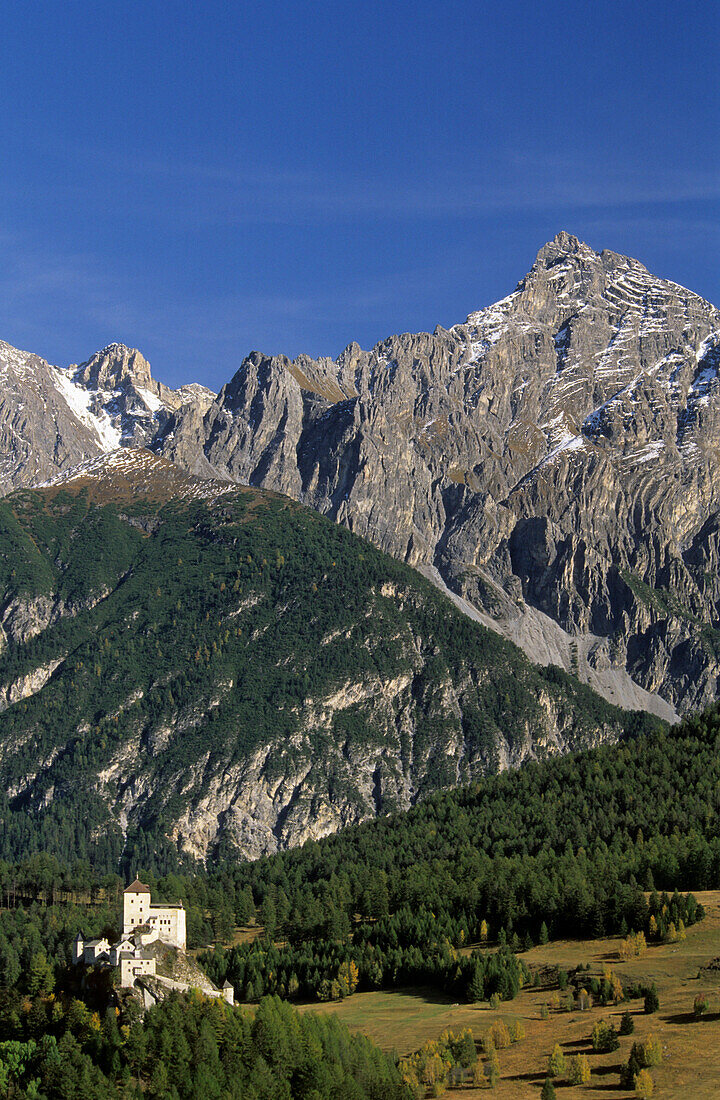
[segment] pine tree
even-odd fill
[[[55,983],[53,969],[47,959],[45,951],[40,951],[31,958],[27,982],[28,993],[32,996],[39,994],[51,994]]]
[[[635,1025],[630,1012],[626,1009],[621,1019],[619,1030],[619,1034],[625,1036],[633,1033]]]
[[[472,1068],[475,1064],[477,1060],[477,1055],[476,1048],[471,1029],[465,1029],[462,1034],[457,1054],[457,1058],[459,1063],[463,1068],[468,1069]]]
[[[468,997],[470,1001],[476,1003],[484,1000],[485,994],[484,969],[481,961],[476,959],[468,988]]]
[[[620,1077],[620,1084],[622,1088],[634,1088],[634,1082],[637,1075],[642,1067],[636,1055],[636,1048],[634,1046],[626,1064],[621,1068]]]

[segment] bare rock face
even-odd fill
[[[173,413],[185,407],[206,409],[215,396],[203,386],[191,385],[174,391],[151,378],[150,366],[139,352],[119,344],[111,344],[83,364],[63,369],[48,364],[44,359],[0,342],[0,493],[45,482],[86,460],[123,446],[143,446],[152,441]]]
[[[40,357],[13,348],[0,341],[0,493],[6,493],[17,487],[40,482],[100,451],[101,442],[93,426],[79,418],[69,406],[63,388],[64,376]]]
[[[720,594],[715,567],[720,503],[717,441],[720,436],[720,312],[677,284],[651,276],[639,262],[610,252],[598,253],[564,232],[541,250],[532,269],[508,297],[448,330],[391,337],[368,352],[351,344],[336,362],[251,355],[208,408],[179,408],[156,439],[155,447],[187,469],[282,491],[318,509],[413,565],[436,568],[446,584],[542,661],[517,619],[530,612],[546,617],[569,637],[562,663],[588,676],[598,662],[609,684],[614,670],[681,710],[703,706],[718,694]]]

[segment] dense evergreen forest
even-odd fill
[[[715,827],[720,807],[720,706],[709,711],[655,736],[639,735],[621,745],[533,764],[430,799],[407,813],[348,830],[297,850],[220,872],[210,880],[223,882],[228,907],[235,901],[235,918],[247,921],[251,899],[272,938],[281,936],[289,942],[277,956],[256,942],[213,953],[204,963],[216,978],[233,980],[240,995],[250,997],[266,990],[323,995],[338,963],[355,962],[361,989],[425,982],[471,998],[473,988],[512,996],[512,979],[488,985],[474,958],[457,961],[456,948],[490,938],[515,950],[548,937],[641,933],[662,938],[670,923],[690,924],[703,915],[692,896],[681,898],[675,891],[712,888],[720,884],[720,838]],[[655,889],[672,892],[665,918]]]
[[[143,866],[157,874],[193,869],[181,830],[171,828],[206,791],[209,779],[241,766],[258,746],[273,746],[272,772],[293,774],[316,759],[329,801],[345,807],[345,821],[399,808],[394,790],[410,780],[419,799],[464,780],[498,768],[498,744],[514,752],[532,736],[541,754],[550,711],[556,716],[566,746],[574,748],[661,725],[647,716],[621,712],[557,669],[536,669],[517,648],[463,615],[424,578],[344,529],[275,494],[239,487],[213,500],[98,500],[90,490],[27,490],[0,501],[0,588],[4,602],[27,628],[27,638],[0,650],[0,689],[17,683],[37,669],[53,669],[44,686],[0,712],[0,858],[18,861],[33,851],[50,851],[67,865],[84,858],[107,873]],[[304,713],[305,700],[322,700],[351,682],[385,683],[406,678],[407,730],[378,792],[378,806],[368,802],[346,761],[387,744],[396,734],[396,714],[369,699],[337,710],[328,729]],[[207,852],[211,860],[236,859],[231,835]],[[444,701],[447,691],[459,698],[461,717],[449,713]],[[459,762],[445,751],[449,740],[463,747]],[[423,762],[404,779],[402,761]],[[143,798],[131,799],[132,781],[143,786]],[[128,815],[127,830],[118,824],[121,809]],[[31,625],[45,614],[44,629]]]
[[[643,932],[650,938],[665,935],[669,922],[690,924],[702,914],[692,899],[675,894],[714,887],[720,883],[720,838],[715,827],[720,807],[720,705],[655,736],[641,734],[621,744],[536,763],[426,800],[408,813],[394,815],[253,863],[239,864],[228,858],[203,874],[159,876],[140,868],[159,898],[186,902],[190,945],[227,942],[235,926],[259,924],[264,932],[259,940],[205,953],[204,963],[215,980],[233,980],[238,998],[255,1000],[266,992],[319,998],[336,995],[344,967],[355,988],[382,988],[414,983],[433,984],[469,997],[481,987],[510,996],[522,976],[513,953],[546,937]],[[0,863],[0,893],[6,905],[43,908],[52,899],[72,903],[78,887],[110,918],[119,911],[120,878],[111,875],[96,879],[86,864],[68,868],[44,855],[16,864]],[[484,942],[508,948],[506,973],[485,972]],[[663,908],[652,891],[668,893],[669,915],[657,922]],[[477,943],[477,957],[458,956],[459,948]]]
[[[90,1012],[82,999],[38,995],[27,1003],[11,993],[0,993],[0,1035],[13,1037],[0,1039],[0,1094],[30,1100],[108,1100],[146,1097],[151,1100],[411,1100],[416,1094],[403,1085],[396,1062],[361,1035],[351,1034],[337,1019],[299,1013],[278,998],[265,998],[253,1014],[199,996],[174,994],[144,1015],[126,1010],[120,1022],[115,1007]]]
[[[335,939],[334,930],[359,918],[377,925],[394,914],[432,912],[437,920],[449,919],[466,940],[479,940],[482,921],[488,922],[494,932],[538,938],[543,923],[553,937],[621,932],[624,922],[639,929],[645,908],[643,890],[707,889],[720,885],[720,704],[700,715],[652,735],[640,734],[620,744],[535,763],[482,780],[459,790],[433,796],[403,815],[393,815],[252,863],[225,866],[197,883],[222,884],[227,902],[239,920],[247,920],[250,896],[274,931],[298,942],[314,936]]]

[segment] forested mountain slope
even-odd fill
[[[156,867],[171,869],[183,858],[207,858],[223,849],[253,856],[300,843],[383,812],[407,807],[431,793],[523,761],[617,739],[631,728],[658,726],[649,716],[618,711],[558,669],[537,669],[511,644],[471,621],[415,572],[329,521],[277,494],[189,477],[148,451],[125,450],[87,464],[59,484],[15,493],[0,503],[0,619],[5,636],[0,661],[0,818],[0,856],[17,857],[39,847],[67,860],[87,856],[107,870],[150,857]]]
[[[466,968],[454,949],[485,939],[518,948],[550,938],[598,937],[642,932],[651,943],[703,917],[695,899],[675,892],[714,889],[720,884],[720,841],[715,823],[720,810],[720,707],[670,730],[631,737],[623,744],[526,764],[519,770],[485,778],[460,790],[438,793],[406,813],[365,824],[295,850],[239,866],[224,866],[208,878],[171,883],[195,908],[222,894],[230,919],[248,920],[248,904],[254,904],[274,937],[291,943],[273,951],[260,942],[217,951],[203,960],[215,982],[229,976],[240,994],[279,991],[294,973],[304,997],[311,995],[350,958],[357,964],[361,988],[438,984],[454,997],[471,996],[475,981],[488,993],[512,978]]]

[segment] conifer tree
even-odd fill
[[[619,1029],[619,1034],[623,1036],[629,1035],[634,1032],[635,1025],[630,1013],[627,1009],[623,1014]]]

